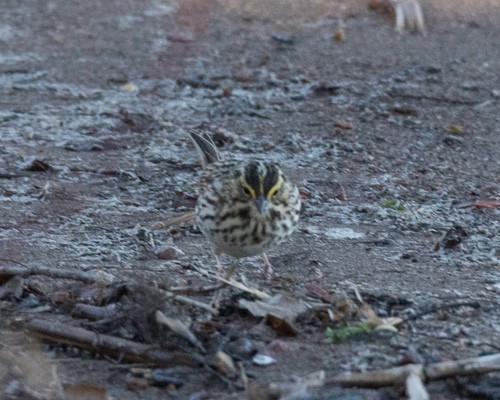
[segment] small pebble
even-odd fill
[[[176,259],[183,256],[184,252],[178,248],[174,246],[168,245],[167,245],[160,247],[155,253],[156,255],[159,259],[168,260]]]
[[[266,355],[260,354],[256,354],[252,359],[252,361],[255,365],[260,366],[268,366],[273,364],[277,362],[276,361],[273,357]]]

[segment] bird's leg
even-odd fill
[[[270,277],[273,273],[273,269],[272,265],[269,260],[266,253],[264,253],[263,252],[262,257],[264,261],[264,267],[262,271],[262,275]]]

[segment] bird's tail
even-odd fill
[[[193,142],[200,156],[203,168],[205,168],[208,164],[223,160],[222,159],[219,152],[215,144],[210,136],[204,131],[196,129],[188,129],[187,131]]]

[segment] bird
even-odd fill
[[[200,156],[203,169],[199,182],[199,194],[195,209],[196,224],[205,237],[212,245],[219,272],[224,272],[219,256],[223,253],[238,259],[246,257],[261,255],[264,261],[263,276],[269,276],[274,272],[266,253],[270,248],[282,242],[292,234],[298,224],[301,207],[299,188],[288,179],[277,164],[269,160],[253,159],[243,160],[223,159],[210,135],[205,131],[197,129],[188,129],[187,131]]]

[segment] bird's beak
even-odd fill
[[[259,195],[256,200],[256,205],[259,212],[260,213],[262,213],[266,205],[268,200],[263,195]]]

